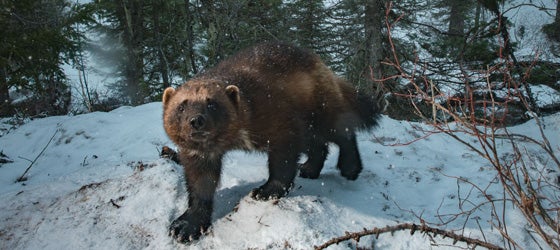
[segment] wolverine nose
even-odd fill
[[[200,130],[201,129],[205,126],[206,122],[206,118],[202,115],[196,115],[195,117],[191,118],[189,122],[191,127],[196,130]]]

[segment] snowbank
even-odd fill
[[[296,249],[309,249],[345,232],[406,222],[418,222],[417,215],[428,221],[437,221],[458,212],[460,204],[463,210],[471,209],[482,199],[457,178],[464,178],[481,185],[488,185],[494,177],[494,171],[473,152],[444,135],[434,135],[412,144],[401,146],[385,146],[381,144],[405,143],[423,135],[415,127],[426,127],[422,124],[402,122],[383,117],[379,128],[372,133],[362,133],[357,137],[365,168],[357,181],[347,181],[335,170],[337,150],[333,145],[321,176],[318,180],[296,179],[295,187],[287,197],[275,202],[254,201],[247,194],[267,179],[266,155],[232,152],[226,156],[221,184],[217,192],[211,232],[191,245],[178,244],[168,237],[167,226],[187,207],[187,195],[181,167],[169,161],[158,158],[158,149],[165,145],[171,145],[162,128],[161,103],[152,103],[134,108],[126,107],[107,113],[93,113],[70,117],[64,116],[33,120],[0,138],[0,149],[15,162],[0,166],[0,249]],[[432,249],[430,238],[418,233],[400,232],[393,235],[363,238],[357,246],[379,249]],[[470,216],[479,220],[486,238],[499,245],[500,236],[485,223],[491,215],[483,205]],[[560,114],[546,117],[546,132],[557,149],[560,137]],[[509,233],[527,238],[526,244],[532,244],[518,214],[508,211]],[[31,169],[25,183],[14,182],[41,151],[54,134],[53,140]],[[511,129],[517,132],[537,137],[536,127],[530,122]],[[474,237],[482,236],[474,219],[465,224],[465,234]],[[356,242],[345,242],[331,249],[355,249]],[[447,229],[462,229],[464,219],[448,224]],[[487,188],[502,195],[495,183]],[[437,238],[437,243],[452,245],[451,241]]]

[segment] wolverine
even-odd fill
[[[349,180],[355,180],[363,168],[356,142],[356,131],[370,129],[376,126],[381,110],[375,98],[360,91],[332,72],[322,61],[319,56],[305,49],[282,43],[264,43],[246,49],[224,60],[214,67],[206,70],[176,89],[171,87],[165,89],[163,96],[163,117],[164,129],[169,137],[178,147],[178,159],[184,170],[188,194],[188,209],[170,225],[170,235],[180,242],[189,242],[197,239],[210,228],[214,196],[220,177],[224,154],[232,150],[258,151],[267,153],[269,176],[265,184],[251,191],[251,197],[258,200],[278,199],[287,195],[299,170],[299,176],[313,179],[318,178],[328,153],[328,143],[335,143],[339,148],[337,167],[343,177]],[[298,164],[301,154],[308,156],[304,164]]]

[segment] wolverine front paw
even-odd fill
[[[208,225],[202,225],[191,220],[186,216],[181,216],[171,223],[169,230],[169,236],[173,237],[178,241],[182,243],[192,242],[193,241],[199,239],[202,234],[208,229]]]
[[[179,164],[180,164],[179,159],[178,153],[174,150],[170,148],[167,146],[163,146],[160,153],[160,157],[163,158],[169,159]]]
[[[281,184],[280,182],[268,182],[266,183],[260,187],[255,189],[251,192],[251,197],[256,200],[262,200],[264,201],[272,199],[277,199],[286,196],[291,188],[292,184],[288,185]]]

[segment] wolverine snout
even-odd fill
[[[206,124],[206,119],[204,115],[199,115],[196,115],[189,120],[190,127],[196,130],[200,130],[204,128]]]

